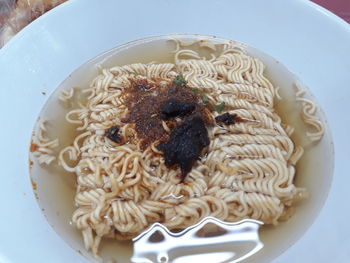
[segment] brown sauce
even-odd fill
[[[30,147],[30,152],[32,153],[36,151],[39,147],[38,145],[33,142],[31,142]]]
[[[131,83],[130,87],[126,88],[124,92],[125,99],[125,103],[129,111],[128,115],[123,120],[124,123],[134,123],[138,138],[142,141],[141,148],[144,149],[148,147],[154,141],[165,142],[169,139],[169,133],[163,128],[162,121],[164,120],[168,126],[171,128],[177,125],[179,121],[174,117],[184,117],[189,114],[198,115],[207,123],[211,122],[210,114],[204,105],[200,105],[199,98],[196,94],[193,93],[191,88],[185,85],[178,85],[173,82],[165,82],[160,79],[153,80],[137,79],[130,79]],[[186,108],[184,112],[177,108],[176,110],[180,110],[180,114],[175,114],[177,113],[166,111],[170,109],[164,107],[172,101],[184,104]]]

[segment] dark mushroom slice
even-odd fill
[[[171,132],[170,137],[168,142],[160,144],[157,148],[164,153],[165,164],[169,169],[175,165],[179,165],[181,172],[181,176],[180,181],[183,182],[186,176],[190,171],[195,162],[199,157],[202,151],[205,147],[209,145],[209,141],[208,134],[204,121],[198,116],[190,116],[184,123],[180,125],[175,127]]]

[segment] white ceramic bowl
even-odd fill
[[[332,179],[334,163],[334,154],[332,138],[328,125],[323,112],[319,110],[318,116],[325,125],[325,133],[323,139],[307,151],[297,165],[296,185],[307,188],[310,195],[308,199],[304,200],[297,205],[295,215],[286,222],[280,224],[276,227],[262,227],[261,236],[265,248],[245,262],[268,262],[279,255],[299,239],[310,226],[317,216],[326,200]],[[100,72],[97,66],[109,67],[137,62],[147,62],[154,61],[165,62],[171,59],[171,51],[175,48],[174,43],[168,40],[173,39],[189,40],[202,39],[220,43],[230,41],[219,37],[202,35],[171,34],[146,38],[130,42],[114,48],[92,59],[84,64],[67,77],[49,98],[40,114],[40,118],[50,120],[48,127],[50,137],[54,138],[63,133],[69,133],[70,129],[62,125],[64,114],[60,114],[66,111],[58,101],[59,93],[72,87],[88,87],[93,78]],[[30,157],[34,162],[30,170],[31,178],[36,185],[35,195],[39,205],[49,223],[58,234],[74,249],[89,259],[94,260],[91,254],[84,249],[82,238],[79,231],[70,224],[71,216],[74,209],[74,177],[70,174],[63,173],[59,168],[48,169],[38,164],[35,158]],[[295,93],[293,83],[302,83],[285,66],[268,55],[252,47],[233,41],[244,47],[249,54],[263,61],[266,66],[266,74],[273,84],[280,87],[280,95],[284,98],[278,107],[283,121],[298,128],[292,137],[297,144],[305,145],[307,141],[303,135],[306,131],[306,127],[299,118],[300,106],[292,99]],[[119,262],[129,262],[132,253],[130,243],[114,241],[102,243],[101,254],[105,260],[114,258]],[[306,96],[314,101],[314,98],[307,89]],[[60,140],[70,140],[69,136]]]

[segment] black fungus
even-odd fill
[[[191,113],[195,110],[196,106],[196,102],[187,102],[181,101],[173,98],[169,98],[161,107],[161,115],[162,119],[167,119],[175,117],[182,117],[187,115]]]
[[[119,134],[119,127],[117,126],[113,126],[109,128],[105,131],[105,133],[106,137],[110,139],[111,140],[116,143],[120,143],[121,141],[121,136]]]
[[[204,148],[209,145],[209,141],[208,134],[206,127],[203,120],[198,116],[190,116],[184,123],[180,125],[175,127],[172,131],[168,142],[160,144],[157,148],[164,153],[165,165],[169,168],[175,165],[179,165],[181,170],[181,182],[183,182],[186,176],[190,171],[192,167],[195,162],[199,157],[203,149]]]
[[[215,119],[217,123],[222,123],[228,125],[235,124],[238,120],[239,119],[237,115],[235,114],[230,114],[227,112],[223,114],[216,117]]]

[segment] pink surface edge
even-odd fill
[[[312,1],[329,10],[337,15],[342,18],[349,23],[350,23],[350,0],[312,0]]]

